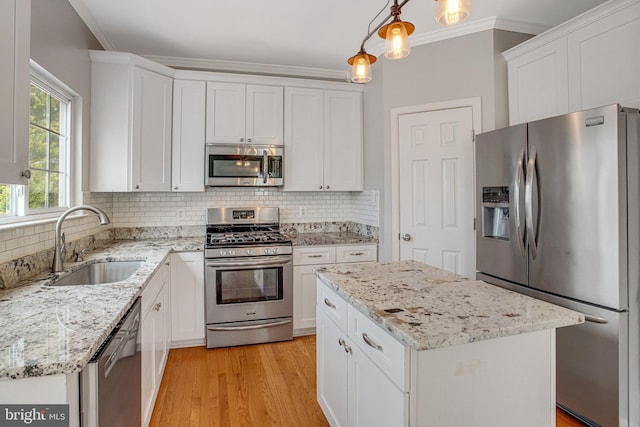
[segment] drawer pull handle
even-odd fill
[[[346,353],[352,354],[352,350],[351,347],[345,344],[344,349]]]
[[[363,252],[354,252],[356,253],[351,253],[348,255],[355,256],[362,256],[366,254]]]
[[[338,341],[339,346],[344,346],[346,344],[344,340],[345,339],[339,338]]]
[[[336,309],[336,306],[330,301],[326,298],[324,298],[324,304],[333,309]]]
[[[308,255],[308,258],[322,258],[323,256],[324,255],[319,255],[319,254],[317,255]]]
[[[363,339],[365,342],[367,344],[373,348],[377,350],[382,351],[383,349],[383,347],[377,344],[369,338],[367,334],[365,333],[362,334]]]

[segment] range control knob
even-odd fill
[[[234,256],[236,252],[234,251],[236,250],[229,250],[228,253],[230,256]]]
[[[265,248],[264,250],[264,254],[267,255],[271,253],[271,249]]]
[[[246,252],[247,255],[253,255],[254,251],[251,249],[247,249]]]
[[[227,255],[227,251],[223,250],[220,250],[219,253],[221,256],[225,256]]]
[[[274,248],[272,251],[273,254],[275,254],[279,253],[279,249],[278,248]]]

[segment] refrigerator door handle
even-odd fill
[[[514,185],[514,200],[515,222],[516,235],[518,242],[521,255],[526,257],[524,241],[525,237],[520,225],[521,221],[520,208],[520,191],[524,178],[524,150],[522,150],[518,157],[516,175]]]
[[[535,171],[535,167],[537,159],[537,152],[534,146],[532,146],[529,155],[529,159],[527,169],[525,187],[525,221],[527,229],[527,233],[531,255],[534,261],[537,257],[537,237],[534,232],[536,227],[534,226],[533,217],[533,187]]]

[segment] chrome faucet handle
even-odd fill
[[[76,262],[80,262],[84,261],[84,255],[88,250],[88,248],[84,248],[79,252],[75,253],[75,260]]]
[[[66,247],[66,243],[65,245],[66,240],[65,233],[63,232],[61,232],[60,237],[60,244],[61,248],[60,249],[61,260],[64,262],[66,259],[67,250]]]

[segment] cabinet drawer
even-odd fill
[[[342,331],[346,333],[347,329],[347,304],[345,300],[320,280],[317,278],[317,311],[322,312],[328,317],[335,322]]]
[[[373,262],[377,261],[377,245],[351,245],[347,246],[338,246],[336,249],[336,263]]]
[[[302,247],[293,249],[293,264],[297,266],[302,265],[332,264],[336,262],[336,247],[312,246],[314,247]]]
[[[364,353],[398,386],[401,391],[405,392],[409,392],[409,348],[397,340],[370,319],[349,304],[348,309],[348,329],[347,334],[353,343]]]

